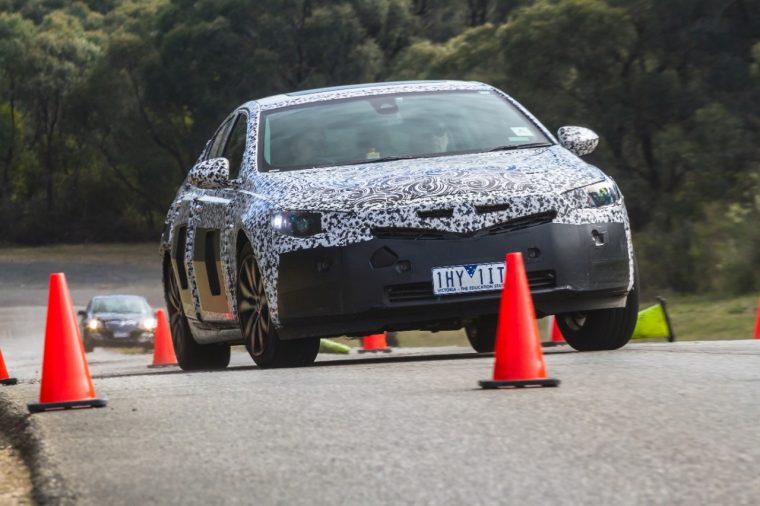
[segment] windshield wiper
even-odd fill
[[[488,150],[489,152],[514,150],[521,149],[532,148],[549,147],[553,145],[549,143],[525,143],[527,144],[513,145],[509,145],[499,146]]]
[[[404,160],[416,158],[418,157],[414,156],[385,156],[387,157],[382,157],[375,159],[369,159],[361,161],[348,163],[348,165],[352,165],[372,163],[392,161],[400,160]]]

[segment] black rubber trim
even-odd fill
[[[217,270],[216,261],[217,256],[216,251],[216,245],[218,242],[218,231],[210,230],[205,233],[204,247],[205,245],[205,255],[204,261],[206,268],[210,293],[215,296],[221,295],[221,288]]]
[[[184,262],[184,257],[186,245],[186,238],[187,227],[183,226],[177,230],[177,243],[175,251],[175,257],[180,285],[182,289],[188,289],[188,280]]]

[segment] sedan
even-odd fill
[[[133,295],[103,295],[93,297],[88,304],[86,310],[78,312],[81,319],[81,328],[85,351],[90,352],[97,346],[138,346],[148,349],[153,348],[154,334],[157,323],[152,310],[144,297]]]
[[[277,95],[244,103],[223,120],[189,171],[167,214],[161,242],[164,288],[177,358],[182,369],[227,367],[231,344],[243,344],[260,367],[309,365],[317,356],[320,336],[360,336],[386,331],[464,329],[475,351],[493,351],[500,294],[505,276],[504,253],[522,251],[537,316],[554,315],[568,344],[581,351],[617,349],[629,341],[638,312],[638,281],[628,216],[620,189],[608,174],[579,158],[594,151],[599,137],[586,127],[562,126],[556,136],[511,96],[484,83],[453,81],[419,81],[342,86]]]

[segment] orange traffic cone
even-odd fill
[[[3,355],[0,349],[0,384],[5,385],[13,385],[17,384],[17,379],[9,376],[4,360]]]
[[[392,351],[387,344],[385,333],[376,334],[365,336],[362,340],[362,349],[358,350],[359,353],[374,352],[383,352],[388,353]]]
[[[758,306],[756,322],[754,334],[754,338],[756,339],[760,339],[760,299],[758,302]]]
[[[553,387],[559,385],[559,379],[547,378],[537,323],[522,256],[519,252],[506,254],[507,272],[502,292],[496,339],[493,379],[479,381],[480,387],[490,389],[505,387],[546,386]]]
[[[548,328],[550,336],[550,341],[542,342],[542,346],[547,347],[567,344],[556,322],[555,316],[548,316]]]
[[[174,350],[169,325],[165,313],[163,309],[158,309],[156,315],[157,325],[154,340],[154,346],[153,363],[147,367],[162,367],[172,365],[177,365],[177,361]]]
[[[96,397],[84,351],[83,345],[64,273],[55,273],[50,275],[50,286],[46,327],[40,397],[40,402],[27,404],[31,413],[54,409],[81,407],[104,407],[108,401]]]

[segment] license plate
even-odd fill
[[[497,290],[502,289],[506,273],[506,265],[502,262],[495,263],[474,264],[440,267],[432,269],[433,289],[435,295],[442,295]]]
[[[129,336],[129,332],[114,332],[114,338],[125,338]]]

